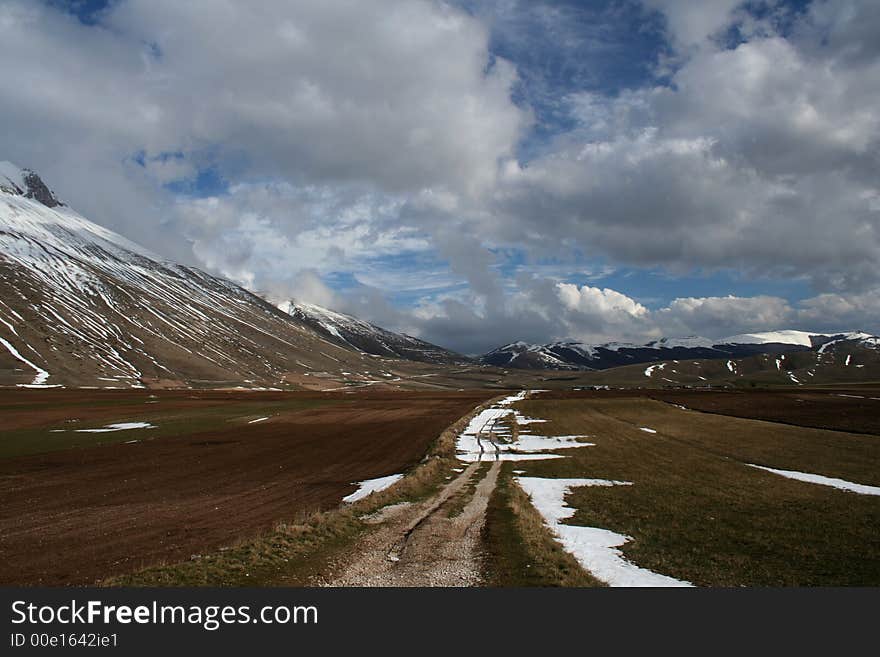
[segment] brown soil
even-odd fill
[[[130,572],[151,564],[178,561],[260,532],[304,512],[336,506],[344,496],[356,490],[352,482],[405,471],[419,461],[432,441],[451,423],[491,395],[487,392],[319,394],[313,393],[237,393],[156,391],[166,408],[171,402],[184,409],[189,405],[245,403],[251,408],[255,400],[312,398],[337,399],[341,403],[284,412],[262,423],[144,441],[0,459],[0,584],[55,585],[88,584],[105,577]],[[39,426],[60,413],[55,405],[77,406],[79,416],[95,420],[120,418],[120,409],[130,402],[143,410],[145,391],[3,391],[0,395],[0,412],[5,426]],[[114,395],[112,408],[101,407],[109,392]]]
[[[851,389],[826,390],[698,392],[689,393],[669,392],[652,393],[652,397],[660,400],[683,405],[691,409],[745,418],[772,421],[802,426],[880,435],[880,390]]]
[[[450,518],[444,510],[456,495],[465,492],[466,485],[479,474],[479,463],[473,463],[436,495],[417,505],[399,505],[388,509],[374,520],[382,523],[380,528],[370,533],[337,564],[337,573],[328,580],[315,583],[333,586],[474,586],[482,584],[482,555],[481,534],[485,522],[488,503],[496,484],[501,462],[496,460],[472,491],[467,491],[469,499],[460,513]]]
[[[555,398],[566,399],[610,399],[646,397],[684,406],[689,409],[750,419],[756,419],[807,427],[811,427],[858,433],[880,434],[880,388],[864,388],[840,389],[807,388],[778,390],[727,390],[723,391],[689,390],[622,390],[600,391],[568,391],[552,393]]]

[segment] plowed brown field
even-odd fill
[[[498,392],[483,391],[423,393],[384,392],[354,394],[255,392],[0,390],[0,433],[4,442],[56,427],[76,414],[76,426],[97,426],[114,422],[149,421],[157,427],[126,432],[125,437],[139,442],[118,442],[68,448],[53,446],[53,451],[0,458],[0,584],[66,585],[88,583],[155,563],[179,561],[261,531],[301,513],[331,507],[357,488],[350,482],[403,472],[419,461],[432,441],[452,422]],[[161,431],[164,417],[176,423],[174,435]],[[200,419],[187,432],[185,420],[189,413]],[[77,434],[81,436],[116,436],[112,433]],[[259,415],[269,419],[249,423]]]

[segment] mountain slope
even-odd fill
[[[479,361],[488,365],[527,369],[600,370],[623,366],[672,360],[707,359],[738,359],[760,354],[780,354],[823,349],[826,345],[849,342],[873,346],[880,344],[880,338],[859,332],[844,332],[836,334],[822,334],[787,330],[783,331],[737,335],[715,341],[700,337],[666,338],[640,345],[623,343],[588,344],[576,342],[558,342],[541,345],[533,345],[522,342],[511,343],[483,355]]]
[[[220,385],[279,386],[302,380],[302,376],[319,376],[343,370],[363,370],[372,363],[362,354],[335,344],[270,304],[234,284],[189,267],[166,262],[128,240],[87,220],[60,202],[35,173],[4,162],[0,166],[0,383],[33,386],[67,385],[126,386],[189,385]]]
[[[395,333],[349,315],[330,310],[316,305],[292,300],[287,304],[282,306],[292,317],[309,326],[326,338],[342,346],[349,347],[368,354],[436,364],[464,364],[470,362],[466,357],[438,346],[404,334]]]
[[[828,342],[814,349],[793,351],[786,353],[757,354],[741,358],[713,359],[677,359],[599,370],[560,373],[558,377],[565,377],[572,386],[595,386],[661,388],[691,387],[695,388],[720,387],[748,388],[757,387],[787,387],[841,385],[876,387],[880,382],[880,338],[842,339]],[[878,397],[875,392],[866,398]]]

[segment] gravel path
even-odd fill
[[[447,517],[447,504],[476,474],[480,464],[473,463],[434,496],[421,503],[388,507],[374,518],[377,528],[362,539],[348,555],[337,562],[334,575],[329,580],[317,583],[329,586],[476,586],[481,584],[480,537],[490,496],[496,484],[500,463],[496,460],[476,488],[460,514],[452,518]]]

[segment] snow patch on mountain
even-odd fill
[[[280,309],[296,319],[308,325],[338,344],[372,355],[434,363],[464,363],[469,361],[464,356],[406,334],[393,332],[352,316],[309,303],[296,300],[291,300],[278,305]]]
[[[736,335],[718,339],[690,336],[682,338],[663,338],[643,344],[615,342],[595,344],[567,341],[536,345],[519,341],[502,346],[480,357],[480,361],[489,365],[535,369],[598,370],[627,365],[677,359],[726,359],[732,372],[732,359],[766,353],[818,349],[820,354],[837,343],[855,343],[865,347],[880,347],[880,338],[858,331],[834,333],[813,333],[796,330],[776,331]]]

